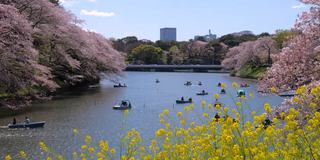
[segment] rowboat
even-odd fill
[[[192,82],[191,81],[188,81],[183,85],[187,86],[191,86],[192,84]]]
[[[8,128],[43,128],[45,124],[45,121],[41,121],[43,122],[36,122],[26,123],[14,124],[10,124],[9,123]]]
[[[125,110],[133,108],[132,107],[130,101],[126,100],[122,100],[119,104],[113,106],[113,109],[118,110]]]
[[[240,84],[240,87],[244,88],[249,87],[250,87],[250,85],[246,83],[242,84]]]
[[[181,104],[192,103],[192,100],[185,100],[187,101],[183,100],[176,100],[177,105],[178,104]]]
[[[125,85],[118,84],[120,85],[114,85],[114,88],[123,88],[128,87],[124,84]]]
[[[238,90],[237,92],[237,96],[240,97],[245,96],[245,91],[243,90]]]
[[[281,97],[294,97],[296,95],[295,91],[286,91],[288,92],[279,93],[278,95]]]
[[[208,92],[201,92],[199,93],[196,94],[200,96],[208,95]]]

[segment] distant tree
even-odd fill
[[[230,49],[222,63],[223,66],[228,69],[235,69],[237,70],[246,65],[256,66],[256,67],[268,65],[271,63],[271,57],[279,53],[278,49],[276,47],[275,41],[270,37],[262,37],[255,41],[250,41],[241,43],[239,46],[234,47]]]
[[[169,49],[168,60],[168,64],[182,64],[184,60],[184,56],[183,54],[177,46],[173,46]]]
[[[225,35],[219,38],[219,42],[221,42],[229,46],[230,47],[238,46],[241,43],[249,41],[253,41],[257,39],[257,37],[255,35],[247,34],[239,36],[231,35],[233,34],[227,34],[229,35]]]
[[[198,37],[194,40],[199,41],[206,42],[206,41],[205,37],[201,36]]]
[[[140,63],[147,64],[164,64],[164,55],[162,49],[158,47],[155,47],[151,45],[140,45],[132,50],[131,58],[133,61],[133,63],[135,63],[142,64]]]
[[[164,41],[158,40],[160,41],[156,41],[154,46],[157,47],[158,47],[165,51],[169,51],[169,49],[173,46],[179,44],[175,41]]]
[[[264,32],[258,35],[259,38],[263,37],[267,37],[271,36],[268,32]]]
[[[272,66],[270,65],[274,62],[272,62],[272,55],[279,53],[279,50],[277,46],[276,47],[276,43],[271,37],[267,37],[265,36],[255,41],[255,48],[257,53],[259,53],[260,57],[260,58],[262,61],[262,63]]]
[[[291,39],[298,35],[299,33],[299,31],[295,30],[291,29],[293,30],[277,30],[276,35],[275,33],[274,40],[276,41],[278,49],[279,48],[283,48],[285,47],[287,42]]]
[[[209,44],[212,48],[213,47],[214,52],[213,55],[213,64],[218,64],[219,66],[223,60],[225,56],[225,55],[228,51],[228,46],[224,45],[226,44],[220,43],[216,40],[212,41],[210,41]]]

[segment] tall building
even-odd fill
[[[177,29],[175,28],[161,28],[160,31],[160,40],[163,41],[175,41],[177,40],[176,36],[177,38],[177,32],[176,34]]]
[[[194,38],[194,40],[203,40],[208,42],[209,41],[217,39],[217,35],[211,33],[211,30],[209,30],[209,34],[208,35],[204,35],[202,36],[196,35]]]

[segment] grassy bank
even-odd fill
[[[246,65],[242,67],[238,70],[233,70],[230,74],[231,76],[235,76],[243,78],[259,79],[258,78],[260,77],[266,72],[267,68],[268,67],[257,67],[249,65]]]

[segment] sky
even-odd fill
[[[298,15],[309,8],[296,0],[60,0],[61,4],[68,10],[84,21],[83,28],[94,31],[110,38],[122,38],[128,36],[135,36],[141,39],[148,39],[154,41],[159,40],[160,36],[160,28],[167,27],[177,27],[177,40],[182,41],[191,39],[196,35],[203,35],[208,34],[210,28],[212,33],[221,36],[230,33],[246,30],[253,31],[256,35],[265,32],[273,33],[279,29],[288,29],[292,28]]]

